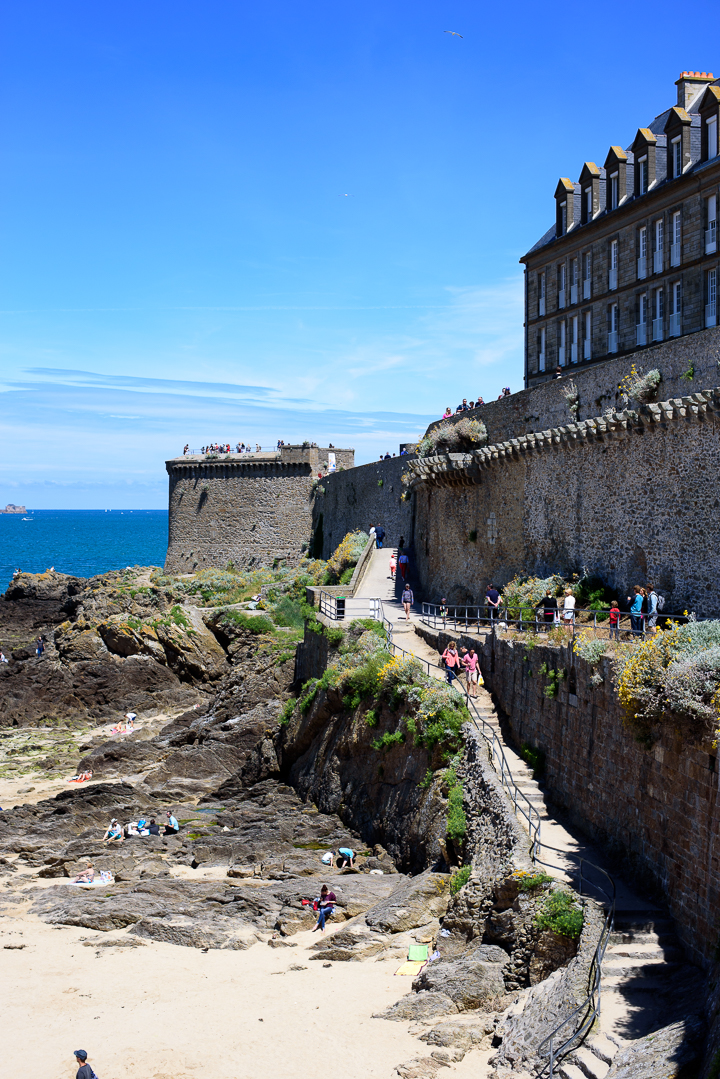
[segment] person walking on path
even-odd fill
[[[414,602],[414,595],[410,587],[406,584],[402,593],[401,599],[405,612],[406,620],[410,620],[410,611],[411,607]]]
[[[558,616],[558,607],[557,598],[553,596],[549,588],[546,595],[537,606],[536,610],[543,609],[543,618],[545,623],[551,623],[555,622]]]
[[[445,664],[446,678],[448,684],[452,684],[460,671],[461,661],[455,641],[450,641],[446,649],[442,654],[442,658]]]
[[[446,598],[442,598],[441,601],[439,611],[440,618],[442,619],[443,624],[443,628],[445,628],[449,613],[447,602]]]
[[[370,543],[374,545],[376,540],[376,528],[373,524],[369,529],[369,537]]]
[[[385,534],[384,528],[380,525],[375,527],[375,532],[376,548],[381,549],[383,545],[383,541]]]
[[[630,612],[631,618],[631,629],[634,636],[642,636],[643,632],[643,621],[642,610],[643,600],[642,589],[638,586],[633,586],[634,597],[628,597],[628,601],[631,602]]]
[[[87,1052],[84,1050],[76,1050],[74,1055],[79,1066],[76,1075],[76,1079],[98,1079],[91,1065],[87,1063]]]
[[[479,657],[472,646],[467,653],[462,659],[462,664],[465,670],[466,680],[466,687],[468,696],[477,697],[477,688],[479,677]]]
[[[612,600],[609,613],[610,633],[610,639],[614,639],[619,640],[620,612],[618,602],[617,600]]]
[[[397,559],[394,551],[391,553],[389,565],[390,571],[390,576],[391,580],[395,580],[396,569],[397,565]]]
[[[398,556],[398,565],[403,582],[406,582],[407,578],[409,563],[409,558],[406,552],[403,549]]]
[[[571,588],[566,588],[563,603],[563,616],[565,627],[572,631],[574,627],[575,617],[575,605],[576,601]]]
[[[500,605],[500,594],[491,583],[487,585],[486,594],[486,599],[488,618],[492,625],[494,617],[495,619],[498,615],[498,609]]]
[[[36,654],[39,659],[44,653],[44,642],[43,638],[40,634],[36,641]]]
[[[648,604],[647,621],[647,628],[654,632],[657,628],[658,606],[658,596],[653,584],[648,584],[647,597]]]

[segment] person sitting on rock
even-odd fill
[[[335,867],[335,854],[334,849],[326,852],[321,856],[321,860],[322,864],[328,867]]]
[[[160,835],[160,830],[158,825],[155,819],[151,818],[149,823],[148,830],[148,834],[158,836]]]
[[[108,842],[116,841],[121,843],[124,839],[123,830],[116,818],[113,818],[106,832],[102,838],[103,841]]]
[[[72,883],[79,884],[93,884],[95,872],[92,864],[88,862],[86,869],[79,874]]]
[[[177,835],[179,831],[179,824],[177,820],[170,811],[167,811],[167,823],[165,827],[164,835]]]
[[[336,896],[334,892],[328,890],[327,885],[323,885],[321,889],[319,900],[316,901],[318,905],[318,919],[313,931],[320,929],[324,934],[326,918],[330,916],[333,912],[336,901]]]
[[[341,869],[345,867],[352,868],[354,865],[355,853],[349,848],[339,848],[338,852],[341,858],[340,867]]]

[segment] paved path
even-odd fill
[[[613,873],[616,889],[615,927],[604,959],[599,1030],[557,1070],[562,1079],[603,1079],[618,1048],[681,1017],[702,980],[698,970],[686,962],[670,920],[657,906],[647,901]],[[479,713],[500,739],[514,783],[537,809],[541,823],[541,841],[555,851],[541,850],[542,861],[550,863],[549,871],[556,877],[577,883],[575,868],[579,856],[608,871],[603,854],[577,831],[562,821],[530,769],[513,747],[505,724],[501,722],[489,692],[481,687],[475,704]],[[412,611],[410,622],[406,622],[395,584],[389,577],[389,550],[376,551],[360,588],[364,596],[380,596],[386,617],[393,623],[393,644],[429,664],[429,674],[443,680],[445,671],[438,665],[439,651],[414,632],[421,615],[417,607]],[[605,897],[595,884],[607,884],[602,875],[587,869],[586,892],[603,902]],[[478,637],[478,648],[482,647],[483,637]]]

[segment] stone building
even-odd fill
[[[613,356],[637,352],[657,342],[716,326],[718,267],[717,226],[720,173],[717,130],[720,125],[720,82],[711,73],[683,72],[677,82],[677,104],[661,113],[646,127],[640,127],[630,147],[611,146],[602,165],[585,161],[577,181],[561,177],[555,192],[555,223],[520,261],[525,264],[525,386],[530,387],[553,377],[557,368],[582,367]]]
[[[272,564],[277,559],[295,563],[309,547],[312,534],[312,509],[316,489],[326,475],[334,453],[336,469],[351,469],[354,464],[354,449],[325,448],[304,444],[263,453],[183,456],[165,462],[169,478],[169,540],[165,568],[168,573],[195,572],[208,567],[224,568],[230,561],[239,568]]]

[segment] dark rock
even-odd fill
[[[492,945],[481,945],[471,953],[456,959],[440,959],[426,965],[412,984],[414,989],[438,992],[450,997],[461,1011],[478,1008],[481,1004],[505,995],[503,968],[509,960],[507,953]]]
[[[449,895],[449,875],[427,871],[400,884],[387,899],[381,902],[366,914],[365,922],[368,926],[381,932],[394,933],[401,932],[425,925],[434,918],[441,917],[446,912]]]

